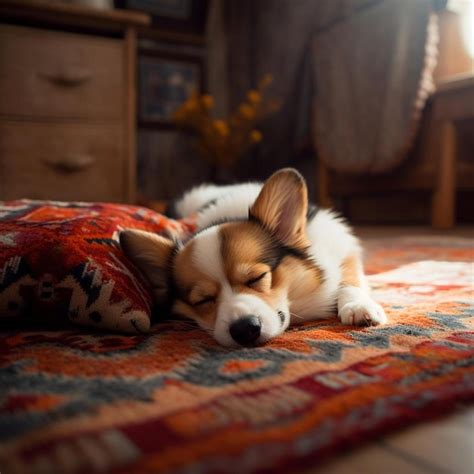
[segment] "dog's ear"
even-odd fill
[[[124,252],[136,265],[144,274],[153,287],[153,292],[158,303],[165,303],[167,296],[171,258],[176,246],[174,242],[158,235],[143,231],[142,230],[125,230],[120,233],[120,244]]]
[[[306,235],[306,218],[308,207],[308,196],[307,187],[304,179],[299,172],[291,168],[285,168],[274,173],[264,184],[259,195],[250,210],[250,217],[256,218],[279,240],[286,245],[301,248],[306,247],[308,243]]]

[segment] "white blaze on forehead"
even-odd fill
[[[195,237],[193,244],[192,254],[191,258],[198,269],[214,280],[223,283],[227,280],[226,279],[221,251],[221,240],[217,225],[203,231]]]

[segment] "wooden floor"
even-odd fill
[[[474,474],[474,406],[459,405],[453,415],[431,422],[419,424],[338,456],[318,467],[308,470],[306,474]],[[474,227],[459,227],[450,231],[435,231],[428,227],[372,227],[358,227],[355,232],[362,238],[392,237],[414,235],[447,235],[472,238],[474,243]]]
[[[306,474],[474,474],[474,408],[460,407],[455,414],[440,420],[417,425],[381,439],[360,448],[341,455],[317,468],[308,470]]]

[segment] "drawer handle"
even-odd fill
[[[52,158],[45,159],[44,162],[50,167],[60,172],[67,173],[72,173],[82,171],[88,168],[94,164],[95,160],[94,158],[88,155],[74,154],[76,155],[71,155],[61,158],[56,159]]]
[[[40,73],[40,76],[52,83],[61,86],[67,87],[71,87],[78,86],[84,83],[89,81],[92,77],[92,73],[90,71],[77,69],[78,70],[73,70],[60,72],[56,73]]]

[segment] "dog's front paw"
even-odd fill
[[[370,298],[366,298],[353,301],[346,304],[341,308],[338,315],[342,323],[348,325],[374,325],[385,324],[387,321],[387,317],[382,307]]]

